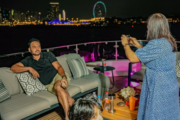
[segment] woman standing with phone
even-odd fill
[[[176,57],[177,45],[175,40],[171,35],[168,22],[166,18],[163,14],[157,13],[150,16],[147,22],[147,27],[148,29],[147,34],[147,38],[148,42],[146,46],[141,46],[136,38],[130,37],[130,43],[138,48],[135,53],[131,49],[128,42],[128,38],[124,35],[122,35],[121,40],[124,47],[127,58],[132,62],[140,62],[144,63],[146,67],[146,71],[143,79],[143,83],[141,91],[139,107],[137,120],[172,120],[170,119],[176,120],[180,120],[179,97],[179,88],[177,78],[175,73]]]

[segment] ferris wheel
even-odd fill
[[[94,18],[104,17],[105,19],[107,11],[106,6],[102,1],[99,1],[94,5],[93,10],[93,14]]]

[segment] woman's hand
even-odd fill
[[[130,43],[134,45],[132,46],[135,46],[137,48],[142,48],[142,45],[138,42],[136,38],[132,37],[130,37]]]
[[[121,42],[124,47],[125,44],[129,44],[128,39],[125,35],[122,35],[121,38]]]

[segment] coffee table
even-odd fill
[[[134,111],[130,111],[129,106],[120,107],[116,104],[119,102],[123,102],[123,100],[119,98],[118,93],[116,93],[116,99],[114,101],[114,109],[117,111],[113,114],[109,113],[107,110],[103,110],[102,116],[108,118],[108,119],[117,120],[134,120],[137,118],[138,110],[138,106],[137,108],[136,106]]]

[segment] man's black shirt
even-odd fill
[[[39,80],[45,85],[47,85],[51,83],[54,77],[58,72],[54,67],[52,64],[53,62],[57,61],[57,60],[54,54],[50,52],[42,52],[41,55],[40,59],[37,61],[33,59],[33,56],[29,56],[24,59],[21,61],[20,61],[23,65],[27,67],[31,67],[36,70],[39,74],[40,76]]]

